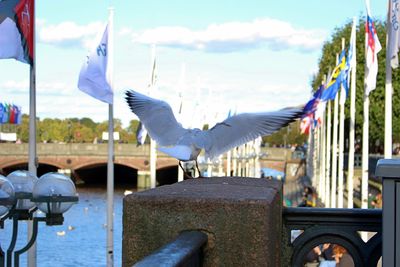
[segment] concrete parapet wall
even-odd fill
[[[204,266],[281,266],[280,252],[282,219],[281,213],[282,207],[281,191],[282,187],[281,182],[264,179],[222,177],[186,180],[182,182],[132,194],[125,197],[123,205],[123,266],[130,266],[155,250],[177,237],[180,232],[187,230],[200,230],[208,234],[208,242],[205,249]]]

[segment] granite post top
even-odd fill
[[[255,202],[270,203],[274,200],[276,193],[281,190],[282,184],[280,181],[260,178],[226,177],[213,177],[209,178],[200,178],[185,180],[176,184],[162,186],[144,191],[136,192],[125,197],[124,201],[145,201],[149,200],[156,201],[165,201],[173,199],[177,200],[180,199],[191,202],[214,201],[223,202],[227,201],[232,202]]]

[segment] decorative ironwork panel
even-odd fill
[[[372,210],[368,209],[344,209],[322,208],[284,208],[283,213],[283,229],[284,227],[282,250],[283,248],[283,256],[287,261],[283,266],[292,266],[297,267],[304,266],[304,260],[308,252],[320,244],[328,243],[340,245],[346,249],[353,259],[355,266],[364,266],[369,267],[376,266],[382,254],[382,210],[378,209]],[[365,243],[359,233],[360,231],[371,232],[377,233]],[[296,238],[292,242],[291,237],[292,230],[300,230],[301,234]]]

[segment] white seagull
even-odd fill
[[[212,159],[229,150],[262,136],[270,135],[301,116],[303,112],[303,107],[295,107],[285,108],[277,111],[256,113],[244,113],[232,116],[217,124],[209,130],[191,129],[185,129],[177,121],[169,104],[164,101],[152,98],[132,90],[126,91],[126,99],[129,106],[132,111],[140,120],[147,130],[150,137],[158,143],[158,149],[163,152],[181,161],[195,161],[203,148],[205,151],[205,156]]]

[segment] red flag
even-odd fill
[[[9,108],[9,123],[11,124],[15,124],[16,120],[16,114],[15,105],[11,105],[10,103]]]
[[[4,0],[0,2],[0,58],[13,58],[22,62],[30,64],[33,64],[34,52],[34,0]]]
[[[300,125],[301,134],[305,134],[308,135],[310,131],[311,126],[312,126],[314,114],[312,113],[302,118]]]
[[[368,11],[366,23],[365,27],[366,33],[365,47],[366,51],[366,64],[367,68],[366,75],[366,82],[365,95],[369,95],[370,92],[376,88],[376,79],[378,71],[378,62],[377,55],[382,48],[378,38],[376,30],[373,22],[370,16]]]

